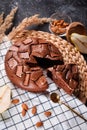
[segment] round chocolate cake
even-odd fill
[[[48,42],[42,39],[36,38],[27,38],[26,40],[20,41],[15,42],[10,48],[7,53],[5,59],[5,66],[6,72],[9,78],[12,82],[12,83],[21,88],[32,92],[40,92],[44,91],[48,88],[48,84],[46,79],[43,73],[43,69],[47,69],[49,67],[53,67],[51,66],[63,64],[63,59],[61,54],[59,50],[55,46]]]

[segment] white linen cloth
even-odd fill
[[[14,99],[18,99],[21,101],[16,105],[11,105],[11,106],[8,110],[1,114],[0,115],[0,130],[38,130],[36,129],[43,130],[86,130],[87,128],[87,122],[80,118],[63,105],[60,105],[52,102],[49,98],[49,94],[51,92],[55,92],[59,93],[61,100],[65,102],[81,114],[86,118],[87,118],[87,107],[74,96],[70,96],[63,91],[62,89],[58,89],[54,83],[48,78],[47,78],[49,85],[48,91],[49,93],[42,93],[36,94],[22,90],[13,85],[9,79],[8,78],[5,71],[4,65],[4,61],[5,55],[11,44],[11,42],[9,41],[5,41],[5,39],[1,45],[0,43],[0,87],[1,87],[6,84],[7,84],[11,87],[12,93],[12,98]],[[29,109],[25,116],[23,117],[21,113],[22,109],[21,105],[23,104],[21,103],[25,103],[28,105]],[[37,121],[41,121],[43,122],[43,126],[39,128],[38,129],[35,125]],[[34,116],[31,112],[33,106],[36,106],[37,108],[37,114],[35,115]],[[50,117],[46,117],[44,114],[45,111],[49,111],[47,110],[51,111],[52,115]]]

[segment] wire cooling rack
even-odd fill
[[[16,98],[20,100],[20,102],[19,103],[15,105],[11,105],[11,106],[8,110],[1,114],[0,115],[0,130],[38,130],[36,129],[43,130],[86,130],[87,128],[87,123],[83,120],[73,113],[67,108],[63,105],[56,104],[49,100],[49,93],[52,92],[56,92],[60,94],[60,96],[61,100],[65,102],[71,106],[72,108],[76,110],[80,113],[86,118],[87,118],[87,109],[85,105],[81,103],[78,99],[73,96],[70,96],[65,93],[62,89],[58,89],[54,83],[47,77],[47,78],[49,85],[47,92],[43,93],[36,94],[22,90],[19,88],[18,88],[11,83],[6,74],[4,66],[4,61],[5,55],[7,51],[11,45],[11,42],[6,40],[5,39],[1,45],[0,43],[0,87],[1,87],[6,84],[8,84],[10,87],[12,91],[12,98],[14,99]],[[23,117],[21,113],[22,109],[21,107],[22,103],[26,103],[28,105],[29,109],[25,116]],[[37,114],[35,115],[34,116],[31,112],[33,106],[36,106],[37,108]],[[39,128],[38,129],[35,125],[38,121],[42,121],[43,122],[43,126]],[[50,110],[52,114],[50,117],[46,117],[44,114],[45,111],[49,110]]]

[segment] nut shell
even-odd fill
[[[73,22],[70,24],[69,25],[66,31],[66,37],[68,41],[72,43],[70,37],[70,36],[72,33],[76,33],[80,34],[87,35],[87,33],[85,27],[82,23],[78,22]]]

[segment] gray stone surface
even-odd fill
[[[4,11],[6,15],[7,14],[8,14],[13,7],[18,6],[19,9],[15,19],[15,24],[18,24],[23,18],[39,13],[41,17],[42,16],[46,16],[48,17],[53,13],[57,11],[64,12],[66,14],[70,15],[73,21],[80,21],[86,25],[87,28],[87,1],[87,0],[0,0],[0,13]]]

